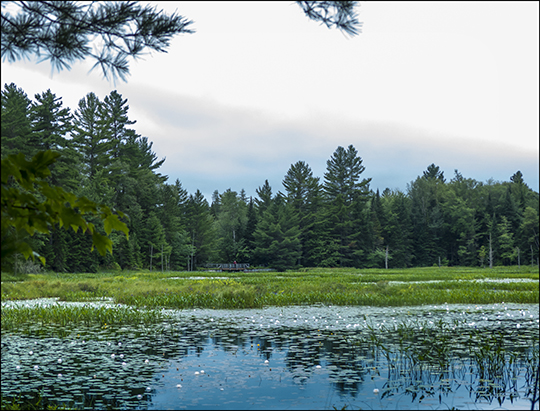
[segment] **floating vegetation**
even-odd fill
[[[538,305],[504,304],[490,305],[432,305],[396,308],[325,306],[276,307],[247,310],[216,310],[202,309],[161,311],[162,319],[153,323],[121,321],[104,327],[102,323],[70,322],[62,326],[55,322],[36,322],[34,317],[14,328],[2,330],[2,405],[27,404],[37,399],[69,408],[173,409],[184,408],[251,408],[374,409],[429,409],[436,408],[481,409],[538,407],[538,390],[535,386],[539,367],[538,334],[539,318]],[[20,310],[21,302],[15,306],[5,304],[1,312]]]

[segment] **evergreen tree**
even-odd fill
[[[524,216],[521,229],[523,241],[521,242],[523,250],[529,251],[532,259],[538,261],[539,251],[539,215],[538,211],[531,207],[526,207],[525,209]]]
[[[29,114],[32,103],[24,91],[13,83],[5,85],[1,93],[1,156],[4,158],[11,154],[15,154],[22,152],[29,157],[31,157],[29,152],[27,152],[27,143],[30,137],[31,131],[31,126]]]
[[[96,95],[91,92],[78,102],[78,110],[74,112],[73,133],[73,141],[78,152],[82,155],[85,175],[92,179],[95,177],[98,171],[108,166],[109,162],[108,152],[109,148],[108,141],[110,138],[109,131],[106,126],[106,122],[102,117],[102,104]]]
[[[369,185],[371,178],[359,181],[361,173],[366,170],[354,146],[350,145],[347,150],[339,146],[327,162],[327,170],[324,176],[325,180],[323,186],[327,208],[331,218],[335,219],[332,230],[329,234],[333,242],[339,246],[339,266],[351,266],[358,256],[365,251],[359,248],[357,237],[362,233],[354,226],[358,225],[358,218],[361,214],[361,210],[369,195]],[[357,211],[352,213],[354,207]]]
[[[127,113],[129,109],[129,105],[127,105],[127,99],[122,99],[122,96],[114,89],[109,95],[105,97],[102,105],[101,106],[101,115],[109,132],[109,156],[116,160],[120,155],[121,151],[121,147],[125,142],[127,135],[130,130],[125,127],[134,123],[137,121],[130,121]]]
[[[420,266],[430,266],[438,263],[439,259],[446,259],[446,251],[444,247],[444,241],[446,237],[443,208],[442,210],[446,188],[445,179],[438,166],[431,164],[424,173],[408,186],[408,194],[411,200],[411,208],[412,236],[414,247],[413,256],[413,265]]]
[[[265,182],[263,186],[256,189],[256,193],[260,197],[255,199],[255,203],[257,207],[257,210],[261,218],[263,214],[270,205],[272,201],[272,190],[267,179]]]
[[[198,189],[194,195],[190,195],[187,203],[186,212],[186,228],[189,234],[194,248],[193,261],[193,267],[210,262],[215,256],[215,240],[216,238],[213,218],[210,212],[210,208],[207,201]]]
[[[287,205],[282,197],[278,195],[269,207],[265,210],[254,234],[254,244],[255,242],[254,257],[258,264],[267,266],[282,271],[295,267],[301,254],[300,233],[297,220],[292,212],[292,207]]]
[[[314,262],[306,244],[310,239],[312,232],[314,219],[316,218],[317,209],[319,205],[320,191],[319,178],[314,177],[311,168],[304,161],[299,161],[291,166],[284,178],[283,183],[287,193],[286,200],[288,204],[292,207],[292,211],[299,223],[299,227],[301,232],[300,240],[303,253],[300,259],[300,264],[308,264]]]
[[[240,250],[240,255],[239,259],[242,261],[248,261],[249,263],[253,263],[252,259],[255,241],[254,233],[256,229],[258,221],[256,212],[253,200],[250,198],[246,214],[246,225],[244,233],[244,248]]]
[[[65,135],[71,130],[71,115],[68,108],[62,108],[62,104],[61,97],[58,97],[49,90],[43,93],[35,95],[36,101],[32,106],[29,114],[32,126],[32,133],[30,134],[28,144],[34,149],[28,154],[33,155],[40,151],[50,150],[61,151],[66,145]]]

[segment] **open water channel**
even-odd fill
[[[537,409],[539,357],[539,305],[502,303],[487,306],[453,305],[390,308],[368,307],[310,306],[245,310],[166,310],[171,319],[158,325],[118,327],[79,326],[66,329],[55,325],[23,324],[19,329],[2,332],[1,390],[4,397],[31,397],[37,394],[67,405],[91,409],[105,409],[110,406],[122,409],[349,409],[532,409]],[[20,304],[58,304],[51,300],[2,303],[2,311]]]

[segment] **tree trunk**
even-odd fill
[[[489,243],[489,248],[490,246],[489,253],[489,259],[490,269],[493,268],[493,260],[492,243],[492,239],[491,234],[490,232]]]
[[[151,256],[150,261],[150,271],[152,271],[152,266],[153,250],[153,246],[151,243],[151,254],[150,258]]]
[[[385,269],[388,269],[388,257],[389,247],[388,244],[386,248],[385,259]]]

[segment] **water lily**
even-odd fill
[[[147,364],[149,363],[149,360],[147,359],[146,358],[144,362],[146,363],[144,364]]]
[[[62,376],[62,375],[60,372],[58,375],[58,378],[61,378]]]
[[[177,388],[181,388],[183,386],[181,384],[177,384],[176,386]]]
[[[199,375],[199,371],[195,371],[194,375],[195,373],[195,375]]]
[[[140,394],[138,394],[137,397],[139,400],[142,399],[142,395]]]
[[[38,370],[39,368],[38,364],[37,366],[36,364],[34,367],[35,370]]]
[[[147,386],[146,391],[150,392],[152,390],[151,387],[148,387]]]
[[[111,358],[114,359],[115,358],[115,354],[111,354]]]
[[[122,366],[125,367],[127,366],[127,363],[123,362],[122,361]]]
[[[373,391],[374,394],[378,394],[379,393],[379,389],[375,388]]]
[[[29,354],[32,355],[33,355],[33,351],[29,351]]]

